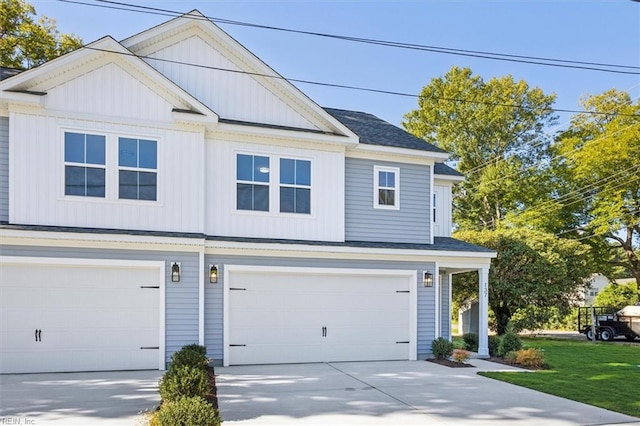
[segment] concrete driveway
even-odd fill
[[[152,409],[159,404],[158,383],[163,371],[120,371],[113,372],[26,374],[0,375],[0,425],[101,425],[128,426],[145,424],[141,413]]]
[[[368,362],[220,367],[216,368],[219,407],[225,425],[414,425],[437,424],[479,425],[515,425],[640,424],[639,419],[497,381],[477,375],[478,371],[498,370],[511,368],[480,360],[471,360],[477,368],[450,368],[423,361]]]

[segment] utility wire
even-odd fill
[[[194,67],[199,68],[247,75],[298,83],[368,92],[391,95],[415,98],[420,98],[424,96],[410,93],[356,86],[322,82],[301,79],[287,78],[276,74],[274,75],[248,71],[231,69],[167,59],[159,58],[150,56],[98,48],[87,46],[82,47],[91,50],[150,60]],[[430,96],[430,99],[452,102],[486,105],[496,107],[505,107],[519,109],[544,111],[564,113],[577,113],[594,115],[617,116],[625,116],[629,117],[640,118],[640,114],[628,114],[556,108],[532,108],[525,105],[517,104],[510,104],[490,102],[457,98],[440,97]],[[68,0],[57,0],[60,1],[70,1]]]
[[[95,0],[103,5],[74,0],[57,0],[61,2],[111,9],[131,11],[141,13],[175,17],[182,16],[189,19],[208,20],[218,23],[270,30],[291,33],[315,36],[353,42],[429,52],[494,60],[564,68],[568,68],[604,72],[635,75],[640,73],[640,67],[636,66],[549,58],[464,49],[460,49],[429,45],[418,44],[349,36],[301,30],[250,23],[207,16],[190,16],[178,11],[107,0]]]

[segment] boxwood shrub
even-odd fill
[[[176,401],[184,397],[195,397],[197,396],[205,398],[210,392],[208,376],[206,371],[200,368],[184,365],[185,366],[175,367],[166,372],[160,381],[159,387],[160,395],[163,401]]]
[[[434,340],[433,339],[431,346],[431,350],[433,354],[436,359],[446,359],[452,355],[454,347],[453,348],[453,343],[442,337],[440,337]]]
[[[218,413],[207,401],[200,397],[191,397],[189,398],[181,398],[175,401],[170,401],[163,403],[160,409],[155,415],[151,423],[158,426],[218,426],[222,423]]]

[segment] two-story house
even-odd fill
[[[106,37],[33,69],[9,77],[0,82],[0,216],[1,248],[0,373],[164,368],[172,353],[188,342],[205,344],[210,358],[219,364],[418,359],[428,356],[433,338],[450,336],[452,273],[479,271],[480,324],[480,354],[487,354],[487,283],[490,260],[496,253],[451,238],[451,187],[463,177],[444,164],[447,153],[368,113],[322,108],[196,10],[121,41]]]

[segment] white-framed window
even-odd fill
[[[280,158],[280,167],[279,171],[280,175],[280,213],[286,213],[311,214],[311,161],[298,159],[284,158]]]
[[[65,189],[64,194],[68,196],[77,196],[105,198],[106,192],[106,139],[104,135],[70,132],[64,132],[64,169]]]
[[[237,154],[236,159],[236,206],[237,210],[263,211],[269,212],[270,172],[270,158],[266,156],[243,154]]]
[[[157,141],[153,140],[124,137],[118,137],[118,199],[157,201]]]
[[[380,166],[374,166],[374,174],[373,178],[374,184],[374,208],[391,209],[399,209],[400,203],[399,190],[400,172],[399,168]]]
[[[435,223],[436,222],[437,200],[437,194],[435,193],[433,193],[432,202],[432,217],[433,217],[432,221]]]

